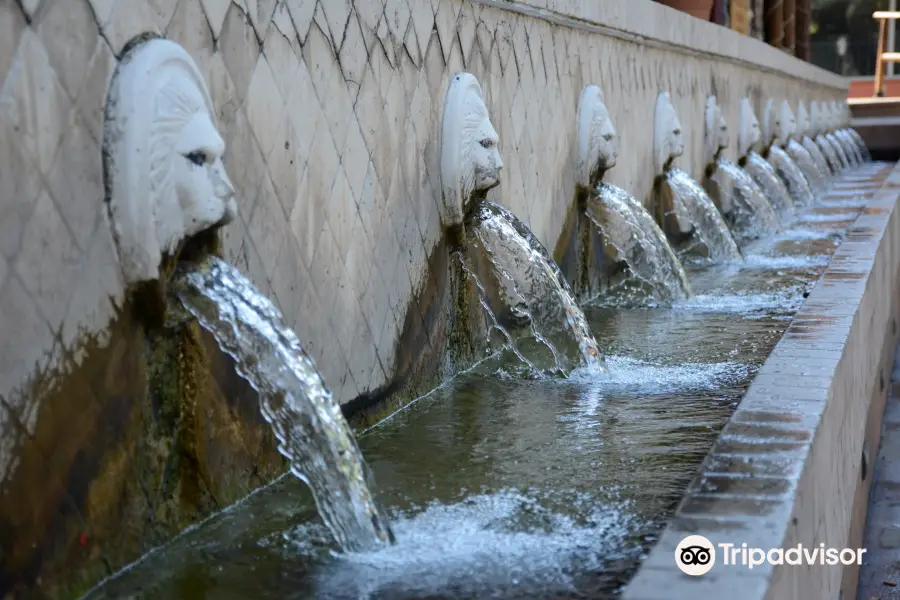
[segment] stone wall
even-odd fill
[[[679,164],[699,177],[703,140],[703,112],[706,95],[716,93],[730,123],[736,124],[740,97],[750,95],[759,110],[766,98],[842,100],[846,93],[844,81],[761,43],[646,0],[520,0],[0,0],[0,395],[0,482],[4,483],[3,507],[25,446],[44,439],[28,469],[50,468],[72,502],[72,466],[92,445],[93,428],[83,428],[63,463],[48,465],[57,448],[54,436],[39,435],[38,414],[56,413],[53,435],[64,436],[69,413],[94,414],[120,438],[123,426],[103,421],[117,395],[109,382],[71,397],[81,405],[41,410],[45,384],[84,370],[90,350],[110,345],[111,323],[121,322],[127,305],[105,210],[101,151],[106,90],[125,44],[141,33],[159,33],[185,46],[205,74],[217,109],[218,126],[227,145],[226,166],[238,192],[239,219],[224,231],[223,252],[280,306],[342,403],[389,388],[404,357],[403,331],[429,323],[420,298],[441,252],[439,147],[442,106],[450,75],[466,69],[479,77],[497,130],[505,166],[500,187],[490,195],[521,217],[550,249],[555,245],[572,199],[576,102],[585,83],[600,84],[621,139],[619,164],[611,173],[612,181],[646,199],[652,186],[652,117],[657,93],[670,90],[686,134],[687,149]],[[91,377],[103,379],[102,363]],[[55,402],[68,402],[57,389]]]

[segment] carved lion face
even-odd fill
[[[797,114],[796,135],[801,138],[802,138],[808,135],[810,128],[810,122],[809,115],[805,106],[805,103],[801,101],[798,104]]]
[[[723,112],[718,104],[715,96],[709,96],[707,100],[705,115],[705,149],[706,155],[705,159],[708,164],[715,161],[721,150],[726,149],[730,144],[730,136]]]
[[[740,124],[738,135],[738,151],[740,156],[745,156],[755,148],[760,141],[762,136],[760,125],[752,107],[750,100],[745,97],[741,102],[739,118]]]
[[[681,125],[668,92],[663,92],[658,96],[655,114],[655,127],[654,140],[656,163],[656,175],[662,174],[671,160],[683,154],[685,146]]]
[[[236,217],[234,190],[225,172],[221,159],[225,145],[214,124],[213,107],[204,81],[190,55],[180,46],[168,40],[154,39],[134,47],[120,63],[109,92],[104,138],[108,158],[105,167],[110,186],[110,209],[124,278],[128,284],[157,279],[162,258],[178,249],[180,243],[199,232],[226,224]]]
[[[442,222],[445,227],[461,224],[475,192],[487,190],[498,185],[503,164],[499,151],[499,137],[490,120],[479,83],[475,77],[468,73],[458,73],[452,76],[445,100],[442,128],[441,153],[441,174],[443,205]]]
[[[774,135],[773,143],[782,146],[786,144],[794,134],[796,130],[796,120],[788,102],[785,99],[781,104],[775,118],[773,133]]]
[[[579,184],[586,186],[596,185],[602,172],[615,166],[618,154],[617,134],[604,102],[600,88],[594,85],[588,85],[583,89],[578,109],[578,152],[576,169]]]

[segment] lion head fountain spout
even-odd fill
[[[462,72],[452,76],[445,100],[441,142],[442,224],[446,229],[461,232],[464,218],[488,190],[498,185],[503,164],[499,151],[499,137],[491,122],[480,85],[474,75]]]
[[[815,158],[801,142],[805,137],[808,126],[808,120],[803,103],[799,104],[800,116],[796,117],[788,102],[785,100],[781,103],[775,123],[775,144],[784,150],[797,165],[813,190],[821,192],[825,188],[826,182],[825,177],[826,173],[821,170]]]
[[[849,167],[856,167],[865,162],[863,155],[856,141],[848,129],[849,121],[849,112],[846,103],[841,103],[833,100],[829,105],[830,110],[832,134],[843,152]]]
[[[755,151],[761,140],[762,134],[759,121],[756,116],[749,98],[744,97],[741,102],[739,112],[738,149],[739,160],[743,161],[750,153]]]
[[[194,236],[215,229],[232,221],[237,211],[233,188],[222,163],[225,144],[216,127],[215,112],[205,81],[191,56],[179,44],[163,39],[150,39],[131,48],[119,64],[111,84],[107,102],[104,135],[104,163],[110,217],[125,282],[130,285],[160,279],[160,266],[165,257],[177,255],[181,247]]]
[[[615,166],[618,154],[618,146],[617,133],[610,118],[600,88],[595,85],[587,85],[582,91],[578,107],[578,145],[576,163],[576,184],[584,188],[594,188],[599,184],[605,172]]]
[[[773,100],[769,99],[765,106],[762,127],[762,154],[771,164],[784,182],[793,200],[794,205],[805,206],[811,206],[815,200],[812,188],[804,173],[784,147],[788,145],[796,131],[796,119],[788,103],[783,100],[777,107]]]
[[[655,176],[664,175],[671,165],[675,158],[679,157],[684,153],[685,145],[681,124],[671,100],[669,92],[663,92],[658,95],[656,104],[654,122],[654,138]]]
[[[721,154],[723,150],[727,149],[730,144],[730,135],[727,124],[720,106],[717,101],[717,97],[712,95],[707,98],[705,114],[704,151],[705,153],[704,164],[708,167],[714,164]]]
[[[814,134],[814,141],[819,148],[829,164],[830,170],[835,174],[842,172],[845,168],[844,160],[842,159],[840,151],[836,144],[837,141],[830,134],[830,115],[824,103],[813,101],[811,104],[810,114],[811,128]]]
[[[576,286],[581,298],[592,298],[608,290],[622,291],[627,294],[648,294],[656,300],[682,299],[690,295],[690,288],[682,266],[669,245],[662,231],[641,203],[626,191],[602,180],[604,173],[616,164],[618,149],[617,135],[599,87],[588,84],[582,91],[578,107],[577,151],[575,164],[578,220]]]

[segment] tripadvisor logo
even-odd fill
[[[690,576],[700,576],[709,572],[716,563],[718,546],[720,565],[752,569],[766,564],[773,565],[861,565],[866,549],[837,548],[826,548],[824,543],[814,546],[806,547],[801,544],[787,549],[779,548],[765,549],[750,547],[745,542],[739,546],[732,543],[719,543],[717,547],[704,536],[692,535],[683,539],[676,548],[674,555],[676,564],[681,571]]]

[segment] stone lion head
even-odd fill
[[[809,114],[806,108],[805,102],[801,101],[798,104],[796,122],[796,136],[802,138],[808,136],[810,131],[810,119]]]
[[[705,109],[705,130],[704,135],[705,157],[705,164],[710,164],[714,162],[722,150],[727,148],[730,144],[730,136],[726,120],[716,97],[712,95],[708,97]]]
[[[682,155],[684,151],[685,145],[681,125],[668,92],[663,92],[658,95],[655,109],[654,130],[654,151],[656,175],[663,174],[672,160]]]
[[[790,105],[787,100],[783,100],[780,105],[775,117],[772,142],[780,146],[786,145],[796,131],[796,119]]]
[[[443,204],[442,221],[445,227],[461,224],[475,192],[488,190],[498,185],[503,164],[499,151],[499,137],[490,120],[480,85],[471,73],[458,73],[452,76],[445,100],[442,128],[441,153],[441,173]]]
[[[756,116],[749,98],[745,97],[741,101],[739,113],[738,152],[741,157],[745,156],[754,150],[760,141],[762,136],[760,124]]]
[[[576,161],[576,175],[578,184],[587,187],[596,185],[603,171],[612,168],[616,163],[618,152],[617,134],[604,102],[602,92],[597,85],[586,85],[582,91],[578,107],[578,128],[577,137],[578,149]]]
[[[812,135],[815,136],[821,134],[825,129],[824,117],[820,103],[817,101],[812,101],[810,104],[810,130]]]
[[[127,284],[158,279],[162,257],[176,252],[181,242],[200,232],[226,224],[235,218],[237,211],[233,188],[221,161],[226,145],[216,129],[213,106],[204,80],[190,55],[179,44],[163,39],[153,39],[133,47],[119,64],[109,91],[104,132],[105,172],[109,194],[109,209],[124,278]]]

